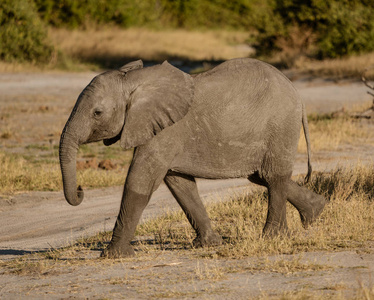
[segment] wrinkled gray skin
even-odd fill
[[[103,251],[102,256],[121,257],[135,254],[130,243],[141,215],[151,196],[163,180],[179,203],[197,234],[195,246],[221,244],[221,238],[212,230],[210,221],[198,193],[195,178],[206,178],[210,179],[246,177],[253,182],[268,188],[269,195],[267,219],[262,235],[271,236],[287,231],[286,212],[286,199],[300,211],[302,224],[306,227],[318,217],[325,204],[324,198],[295,183],[290,179],[296,154],[300,130],[303,124],[308,148],[308,179],[311,173],[308,129],[304,106],[296,90],[284,75],[268,64],[252,59],[235,59],[223,63],[211,70],[193,77],[177,69],[166,62],[160,65],[144,68],[141,60],[124,65],[120,70],[106,72],[95,77],[80,95],[62,134],[60,144],[60,159],[65,197],[71,205],[79,205],[83,199],[83,192],[80,186],[76,190],[76,155],[79,145],[102,140],[106,146],[119,141],[124,150],[135,147],[134,155],[125,183],[120,210],[109,246]]]

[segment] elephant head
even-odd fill
[[[61,135],[59,153],[65,199],[72,205],[79,205],[83,199],[83,190],[79,185],[76,190],[76,156],[79,145],[92,142],[103,140],[105,145],[110,145],[120,140],[121,148],[128,149],[145,144],[154,136],[162,130],[178,121],[187,113],[193,98],[193,79],[187,74],[170,65],[167,61],[160,65],[144,68],[142,61],[138,60],[125,65],[118,70],[105,72],[95,77],[79,96],[77,101]]]

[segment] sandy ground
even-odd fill
[[[343,295],[348,298],[354,295],[354,290],[361,287],[373,285],[374,245],[369,245],[364,249],[331,253],[305,253],[296,255],[252,258],[232,261],[215,259],[206,260],[195,257],[185,251],[163,251],[156,256],[138,260],[134,259],[112,262],[84,263],[49,274],[20,276],[0,270],[0,299],[76,298],[103,299],[195,298],[220,299],[242,299],[250,297],[281,295],[288,291],[293,292],[302,290],[317,295],[322,294]],[[122,190],[121,186],[103,189],[86,191],[84,203],[77,207],[68,206],[61,192],[32,192],[17,195],[11,199],[0,199],[0,260],[9,260],[37,251],[41,251],[66,245],[83,236],[92,235],[100,231],[112,229],[119,207]],[[44,118],[25,120],[29,125],[19,131],[18,141],[20,146],[34,141],[33,129],[45,139],[50,139],[52,143],[57,143],[60,132],[80,91],[90,82],[95,73],[72,73],[0,74],[0,107],[11,104],[24,106],[26,110],[33,105],[39,110],[50,99],[60,99],[51,109],[52,113]],[[337,82],[298,80],[295,84],[305,101],[308,112],[330,112],[359,106],[372,100],[366,93],[367,89],[361,82]],[[353,164],[360,160],[365,163],[372,163],[373,145],[342,146],[336,153],[320,152],[314,154],[314,170],[324,171],[332,169],[339,165]],[[234,180],[218,181],[198,180],[198,186],[205,203],[224,200],[228,195],[245,191],[254,187],[245,180]],[[169,191],[162,185],[155,193],[143,216],[143,220],[178,208]],[[289,273],[253,269],[264,261],[297,261],[307,264],[319,264],[325,267],[320,270],[307,270]],[[306,173],[306,156],[300,154],[297,158],[294,175]],[[90,254],[89,259],[98,257],[99,251]],[[36,103],[29,103],[30,96],[35,95]],[[57,119],[53,112],[60,115]]]

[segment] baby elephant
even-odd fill
[[[309,136],[305,109],[298,93],[289,80],[275,68],[263,62],[253,59],[244,58],[226,61],[211,70],[193,77],[172,66],[168,62],[145,68],[140,60],[129,63],[118,70],[105,72],[95,77],[80,95],[62,133],[59,152],[65,198],[72,205],[79,205],[83,199],[83,191],[80,186],[76,189],[76,155],[79,145],[102,140],[107,146],[119,141],[123,149],[136,148],[126,180],[120,209],[109,246],[103,251],[102,256],[111,257],[121,257],[135,254],[130,243],[141,215],[153,193],[163,180],[182,208],[197,234],[195,244],[199,246],[221,244],[221,238],[212,230],[209,218],[198,193],[195,178],[219,179],[244,177],[255,183],[267,187],[269,196],[268,212],[263,234],[271,236],[287,231],[286,212],[286,199],[299,210],[304,228],[319,216],[325,204],[324,198],[293,182],[291,178],[301,128],[303,124],[308,150],[308,180],[311,173]]]

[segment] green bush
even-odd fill
[[[338,2],[331,3],[329,10],[330,14],[325,23],[320,25],[319,28],[320,34],[318,40],[318,56],[322,58],[327,57],[336,57],[372,51],[374,50],[374,2],[368,3],[367,5],[358,1],[346,1],[346,5],[342,8],[342,3]]]
[[[256,39],[255,47],[260,55],[267,55],[272,52],[277,51],[285,51],[287,47],[291,47],[303,54],[307,54],[319,58],[332,58],[372,51],[374,50],[374,2],[367,0],[333,0],[329,1],[321,0],[268,0],[265,8],[257,15],[257,21],[253,23],[259,33]]]
[[[239,28],[244,29],[249,27],[251,22],[250,14],[253,4],[261,0],[235,0],[231,1],[221,0],[147,0],[138,1],[134,0],[83,0],[79,1],[73,0],[34,0],[42,19],[53,26],[75,28],[85,26],[91,23],[106,24],[115,24],[122,27],[141,26],[145,26],[155,28],[162,28],[166,27],[171,28],[181,27],[186,28],[220,28],[224,27]]]
[[[40,19],[37,13],[34,3],[27,0],[1,0],[0,5],[0,60],[11,62],[14,61],[47,62],[50,58],[54,48],[47,42],[47,32],[45,26]]]
[[[221,0],[212,0],[208,1],[194,0],[176,0],[172,1],[168,0],[162,0],[162,17],[163,23],[173,27],[194,28],[226,28],[247,29],[251,26],[252,18],[251,17],[254,5],[259,0],[235,0],[231,1]]]
[[[93,24],[100,25],[115,25],[123,27],[174,28],[200,29],[205,28],[245,29],[252,33],[256,31],[251,40],[259,56],[271,55],[275,52],[285,53],[291,57],[301,54],[319,58],[337,57],[374,51],[374,0],[234,0],[230,1],[222,0],[79,0],[0,0],[0,60],[11,61],[30,61],[35,62],[48,61],[54,51],[47,39],[46,26],[64,27],[72,29],[89,27]]]
[[[128,1],[112,0],[108,1],[98,0],[84,0],[80,1],[72,0],[34,0],[38,9],[39,14],[43,20],[53,26],[58,27],[78,28],[79,27],[85,26],[90,23],[110,23],[123,24],[126,26],[131,13],[132,13],[128,6],[129,3],[135,1]]]

